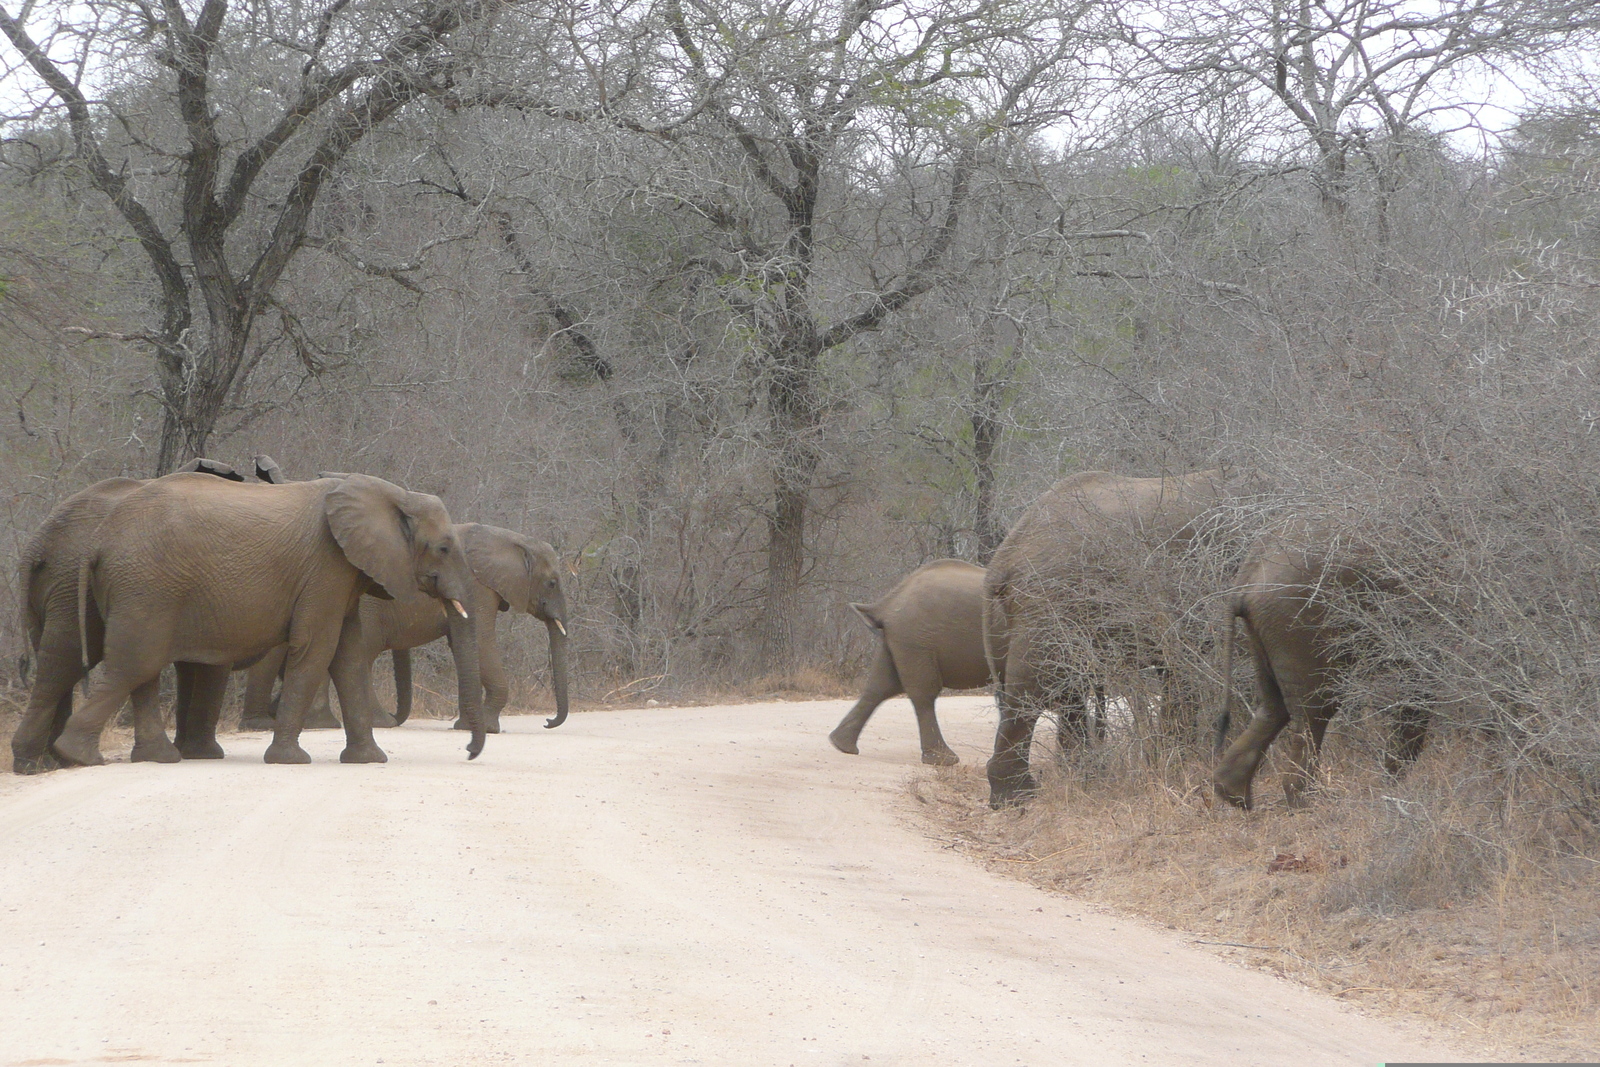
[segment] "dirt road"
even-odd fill
[[[885,705],[853,758],[833,752],[824,739],[848,701],[579,714],[552,732],[537,717],[512,717],[478,762],[464,760],[464,736],[427,721],[381,735],[387,766],[339,766],[340,734],[307,734],[311,767],[263,766],[264,734],[224,737],[228,760],[163,766],[125,764],[0,781],[0,1066],[128,1062],[252,1065],[703,1064],[749,1065],[1344,1064],[1477,1058],[1430,1035],[1364,1018],[1279,980],[1230,967],[1171,936],[995,876],[922,834],[906,815],[905,779],[919,770],[909,706]],[[993,714],[975,698],[944,701],[946,733],[965,761],[983,758]]]

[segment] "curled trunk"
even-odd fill
[[[547,623],[553,689],[556,703],[556,716],[545,723],[546,728],[553,728],[559,726],[566,720],[569,708],[568,701],[567,636],[554,620]]]

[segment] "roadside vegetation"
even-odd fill
[[[443,498],[455,519],[502,525],[550,542],[571,566],[573,700],[598,705],[846,688],[868,665],[874,640],[850,609],[936,557],[986,562],[1027,506],[1064,474],[1246,471],[1253,489],[1180,559],[1120,561],[1140,587],[1099,591],[1171,668],[1182,706],[1127,663],[1100,672],[1136,723],[1075,755],[1026,814],[987,814],[971,767],[932,779],[924,794],[968,838],[1029,875],[1260,949],[1229,949],[1373,1006],[1406,1003],[1549,1050],[1595,1050],[1595,871],[1600,845],[1600,97],[1593,69],[1600,10],[1591,0],[1381,0],[1340,9],[1239,0],[1118,4],[964,0],[770,5],[762,0],[316,5],[0,1],[0,595],[15,603],[19,549],[55,502],[102,477],[162,475],[199,452],[242,466],[266,452],[295,480],[323,470],[364,471]],[[1337,606],[1361,665],[1345,674],[1325,778],[1307,814],[1280,813],[1271,768],[1257,782],[1264,809],[1247,816],[1211,806],[1209,724],[1222,698],[1217,626],[1228,576],[1257,535],[1306,510],[1338,513],[1377,565],[1375,586]],[[1413,775],[1383,779],[1375,741],[1401,706],[1428,709],[1432,736]],[[526,616],[502,622],[514,707],[544,700],[544,641]],[[27,640],[13,611],[0,612],[0,733],[28,693]],[[449,714],[446,651],[417,652],[421,713]],[[1073,589],[1060,589],[1061,658],[1081,663],[1101,638],[1071,631]],[[1249,693],[1247,654],[1227,684]]]

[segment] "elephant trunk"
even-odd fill
[[[482,709],[483,689],[479,663],[476,633],[472,622],[452,612],[447,612],[450,643],[457,671],[459,713],[471,726],[471,737],[467,749],[470,759],[475,759],[483,750],[486,734]]]
[[[410,652],[405,649],[396,649],[392,651],[394,680],[396,696],[396,709],[394,715],[396,726],[405,723],[411,714],[413,697]]]
[[[549,636],[549,645],[552,679],[556,705],[556,716],[545,723],[546,729],[560,726],[567,718],[569,707],[568,703],[567,634],[564,626],[559,619],[552,619],[546,623]]]

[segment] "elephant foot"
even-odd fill
[[[498,715],[490,716],[485,716],[485,734],[497,734],[501,732],[501,726]],[[464,731],[471,731],[472,727],[469,721],[463,717],[459,717],[452,725],[452,729]]]
[[[989,805],[993,810],[1000,810],[1005,807],[1021,805],[1034,798],[1037,791],[1037,784],[1030,772],[1013,778],[1000,780],[991,780],[991,795]]]
[[[843,753],[855,755],[859,754],[859,750],[856,737],[843,732],[837,728],[827,736],[831,744],[838,750]],[[922,761],[930,762],[926,754]]]
[[[180,751],[167,737],[163,736],[158,740],[136,741],[129,758],[131,762],[177,763],[183,758]]]
[[[309,764],[311,759],[308,753],[294,741],[287,741],[275,740],[265,752],[263,758],[264,762],[270,764]]]
[[[60,768],[61,764],[48,750],[43,752],[26,754],[14,753],[13,764],[13,772],[18,775],[31,775],[49,772]]]
[[[959,757],[951,750],[947,748],[924,751],[920,759],[923,764],[934,766],[953,766],[959,764]]]
[[[341,753],[339,762],[356,764],[371,763],[387,763],[387,756],[374,742],[369,741],[348,745]]]
[[[275,720],[265,716],[254,716],[241,719],[238,728],[239,732],[272,732],[276,726]]]
[[[1248,784],[1242,791],[1220,780],[1214,780],[1213,786],[1215,794],[1218,798],[1227,803],[1242,810],[1249,811],[1252,806],[1251,792]]]
[[[66,732],[52,744],[52,752],[63,766],[99,766],[104,764],[105,760],[99,749],[97,738],[83,738]]]
[[[386,729],[398,727],[400,723],[394,715],[383,709],[379,709],[374,712],[372,726],[375,728],[382,728]]]
[[[225,755],[224,751],[214,739],[203,741],[186,741],[178,745],[178,750],[184,759],[223,759]]]

